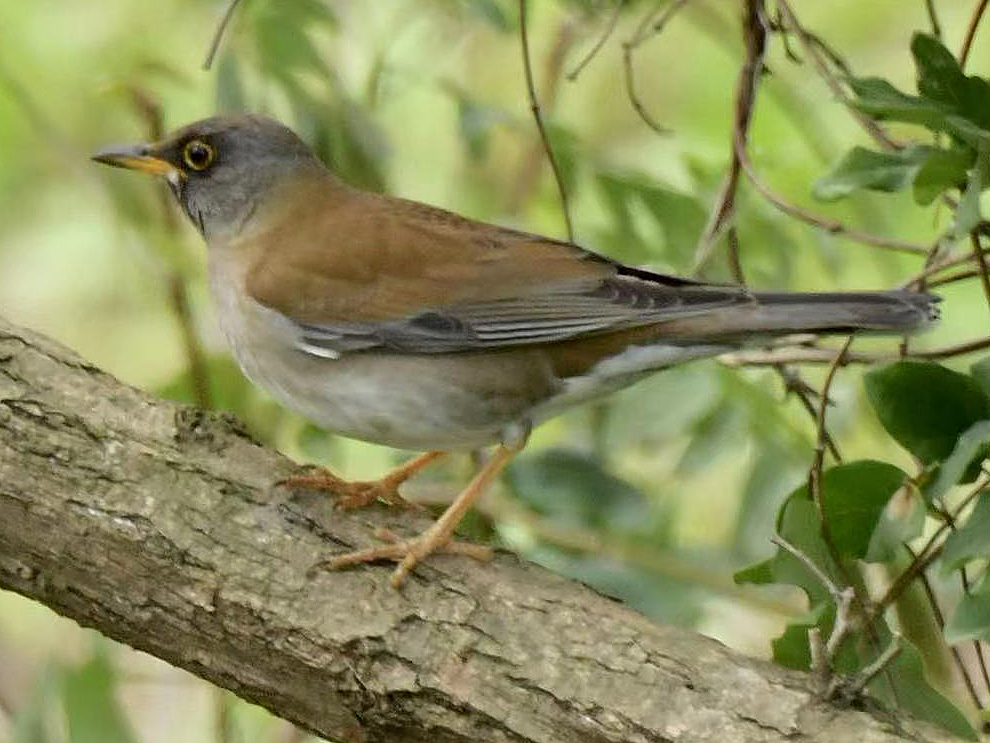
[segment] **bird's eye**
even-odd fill
[[[192,140],[186,144],[183,153],[183,158],[186,164],[195,171],[204,171],[213,161],[215,157],[215,152],[211,146],[200,140]]]

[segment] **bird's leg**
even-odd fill
[[[339,496],[337,507],[346,510],[355,509],[367,506],[381,499],[393,505],[413,506],[399,494],[398,487],[420,471],[446,455],[441,451],[431,451],[417,457],[389,472],[379,480],[353,482],[344,480],[324,469],[312,474],[291,476],[278,483],[291,488],[323,491]]]
[[[469,509],[484,493],[493,481],[520,449],[503,446],[499,447],[488,461],[431,527],[415,538],[400,541],[387,532],[377,536],[391,543],[381,546],[357,551],[334,557],[315,566],[332,570],[383,560],[391,560],[399,563],[390,580],[393,587],[399,588],[417,563],[434,552],[443,551],[468,555],[477,559],[489,559],[491,554],[487,548],[451,541],[454,530]]]

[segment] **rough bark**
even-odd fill
[[[53,342],[0,320],[0,584],[114,638],[188,670],[322,736],[339,741],[498,741],[554,743],[636,741],[844,741],[949,740],[944,733],[878,713],[834,708],[816,701],[805,676],[737,655],[708,638],[653,623],[583,587],[502,553],[486,566],[458,557],[436,557],[417,570],[401,594],[388,587],[389,566],[309,575],[308,569],[328,553],[370,544],[374,528],[419,529],[421,518],[380,508],[350,516],[334,512],[323,497],[291,494],[271,485],[293,469],[284,457],[255,443],[233,421],[154,399],[121,383]]]

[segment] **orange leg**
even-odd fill
[[[420,471],[444,456],[446,452],[432,451],[419,456],[388,473],[379,480],[375,481],[352,482],[341,479],[324,469],[313,474],[292,476],[283,480],[278,484],[293,488],[328,492],[340,496],[337,506],[342,509],[355,509],[367,506],[381,499],[393,505],[413,506],[399,494],[398,487]]]
[[[377,535],[389,544],[357,551],[334,557],[317,565],[327,569],[336,570],[356,565],[389,559],[399,563],[390,580],[393,588],[399,588],[418,562],[434,552],[443,551],[466,555],[479,559],[489,559],[491,554],[487,548],[451,541],[454,530],[469,509],[481,496],[519,450],[500,446],[489,460],[432,526],[420,535],[411,539],[400,540],[390,533],[384,533]]]

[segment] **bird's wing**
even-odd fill
[[[304,205],[258,238],[277,248],[260,253],[246,277],[247,293],[262,305],[290,319],[297,334],[294,343],[311,354],[332,357],[348,351],[375,348],[411,353],[433,353],[489,349],[555,342],[648,325],[752,301],[748,294],[733,287],[712,286],[624,267],[571,244],[479,223],[425,205],[353,192],[330,208]]]

